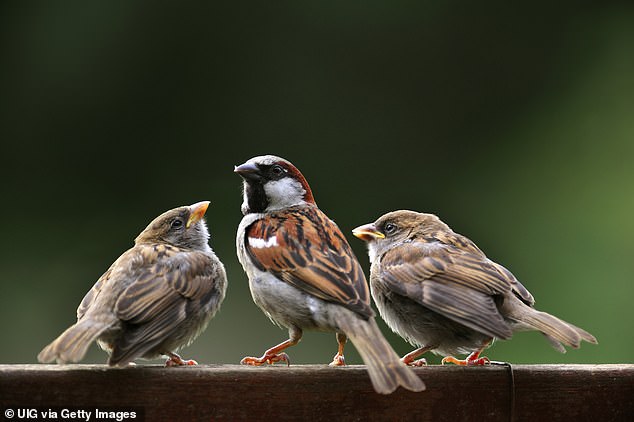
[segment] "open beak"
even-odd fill
[[[191,212],[188,220],[186,224],[186,228],[188,228],[192,225],[201,220],[204,216],[211,201],[203,201],[194,204],[189,207]]]
[[[248,181],[255,181],[261,179],[260,169],[255,164],[247,162],[241,165],[234,167],[234,172],[241,176],[244,179]]]
[[[383,239],[385,238],[385,235],[379,231],[377,229],[373,223],[360,226],[352,230],[353,235],[358,238],[364,241],[369,242],[374,240]]]

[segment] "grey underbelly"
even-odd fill
[[[407,341],[417,347],[430,346],[437,346],[432,352],[441,355],[460,354],[468,354],[479,348],[489,337],[463,325],[453,321],[437,313],[410,299],[390,292],[385,294],[373,290],[372,294],[380,314],[388,326]]]
[[[254,303],[276,324],[288,328],[292,326],[307,330],[332,330],[331,324],[328,317],[328,304],[320,299],[305,293],[299,289],[266,273],[251,278],[249,283]]]

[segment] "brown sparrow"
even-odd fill
[[[385,214],[373,223],[354,228],[353,234],[368,243],[371,270],[370,283],[372,295],[381,315],[391,329],[412,344],[419,348],[403,357],[403,363],[419,366],[425,363],[424,359],[416,361],[417,357],[428,351],[445,356],[443,363],[449,362],[461,365],[480,365],[490,362],[488,358],[479,356],[483,349],[490,345],[494,338],[509,339],[515,331],[539,330],[559,352],[565,352],[563,345],[579,348],[581,340],[597,344],[596,339],[589,333],[552,315],[534,309],[534,299],[525,287],[504,267],[492,261],[469,239],[454,232],[435,215],[402,210]],[[447,355],[470,353],[463,361]]]
[[[194,365],[195,361],[182,359],[175,352],[180,348],[190,344],[205,328],[218,309],[225,296],[227,281],[224,267],[208,244],[209,234],[203,217],[209,205],[206,201],[170,210],[153,220],[135,240],[135,246],[122,254],[100,278],[86,295],[77,310],[77,322],[41,351],[37,358],[41,362],[76,362],[82,359],[91,343],[96,340],[102,349],[109,353],[108,365],[125,366],[138,358],[152,359],[163,355],[169,357],[165,366]]]
[[[304,330],[335,331],[339,348],[331,365],[338,366],[345,365],[343,353],[346,338],[350,338],[366,364],[374,388],[378,393],[389,394],[400,385],[412,391],[424,390],[423,382],[401,362],[378,328],[370,302],[369,290],[362,270],[348,243],[336,224],[318,209],[306,179],[294,165],[279,157],[268,155],[253,158],[234,169],[244,180],[244,201],[241,208],[244,215],[237,232],[237,244],[238,258],[248,276],[253,300],[273,322],[289,330],[289,339],[267,350],[262,357],[245,357],[240,363],[247,365],[271,364],[281,361],[289,363],[289,358],[283,351],[299,342]]]

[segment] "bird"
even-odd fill
[[[541,332],[555,349],[564,354],[566,346],[578,348],[581,341],[597,344],[596,338],[584,330],[547,313],[535,309],[533,296],[508,269],[488,258],[470,239],[455,232],[435,215],[407,210],[398,210],[383,215],[373,223],[362,225],[353,230],[353,235],[367,243],[370,262],[370,286],[372,296],[381,316],[392,330],[417,348],[401,358],[405,364],[413,366],[426,365],[426,359],[416,359],[428,351],[445,357],[441,362],[462,365],[482,365],[491,363],[490,359],[481,355],[484,349],[490,346],[494,339],[509,340],[514,332],[535,330]],[[457,359],[454,354],[469,354],[465,359]]]
[[[77,310],[77,321],[38,354],[38,360],[43,363],[56,362],[61,363],[78,362],[83,358],[89,346],[95,341],[109,354],[108,366],[125,367],[139,358],[152,359],[167,356],[166,366],[197,365],[196,361],[183,359],[175,352],[191,343],[201,333],[218,310],[225,296],[227,279],[224,266],[208,244],[209,234],[204,217],[210,202],[202,201],[189,206],[184,206],[169,210],[156,218],[136,237],[133,247],[122,254],[97,281],[83,299]]]
[[[403,364],[381,333],[374,319],[375,314],[371,306],[369,290],[363,271],[348,242],[338,226],[317,207],[312,191],[303,175],[291,162],[273,155],[255,156],[233,170],[243,179],[243,201],[241,210],[244,215],[238,227],[236,241],[238,257],[248,277],[250,290],[255,303],[272,322],[288,330],[289,339],[269,349],[260,357],[245,357],[240,364],[255,366],[279,362],[290,363],[288,355],[283,351],[299,342],[305,330],[335,332],[338,348],[330,366],[345,366],[344,347],[349,337],[365,362],[374,390],[382,394],[392,393],[400,386],[412,391],[422,391],[425,387],[421,379]]]

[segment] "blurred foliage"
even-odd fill
[[[166,209],[206,199],[213,201],[208,214],[214,248],[227,266],[231,286],[221,311],[201,338],[183,353],[205,363],[237,363],[243,355],[257,355],[287,337],[252,304],[245,276],[235,256],[235,231],[240,220],[240,180],[231,167],[259,154],[274,153],[295,162],[310,182],[319,205],[348,235],[354,226],[374,220],[384,212],[404,208],[436,213],[457,231],[470,237],[493,259],[510,268],[536,297],[538,307],[593,332],[600,342],[560,356],[536,333],[518,333],[512,341],[497,343],[487,354],[493,359],[519,363],[632,362],[634,247],[634,7],[631,2],[541,2],[519,5],[502,2],[255,2],[37,2],[5,1],[0,4],[0,156],[2,241],[0,245],[0,289],[1,363],[33,363],[39,350],[73,322],[77,304],[103,271],[126,249],[150,220]],[[337,350],[333,334],[309,333],[290,353],[293,363],[327,363]],[[412,348],[381,325],[396,350],[403,355]],[[349,239],[364,268],[369,266],[363,244],[349,235]],[[94,347],[85,362],[105,362],[105,355]],[[346,355],[350,363],[361,362],[351,345]]]

